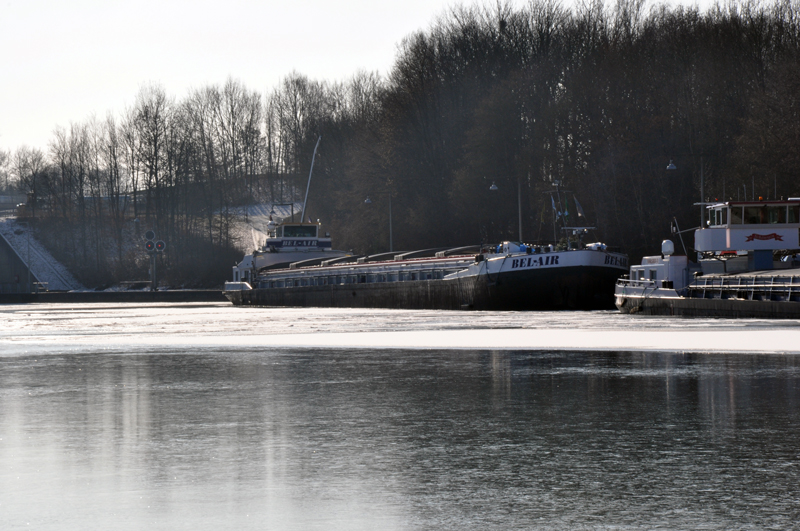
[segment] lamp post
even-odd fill
[[[519,241],[523,242],[522,231],[521,192],[521,183],[519,179],[517,179],[518,189],[518,219]],[[491,191],[496,191],[499,189],[493,180],[491,187],[490,185],[489,190]]]
[[[374,195],[388,195],[389,201],[389,251],[393,253],[393,239],[392,216],[392,195],[391,191],[381,191],[383,192],[378,192]],[[364,203],[368,205],[372,204],[371,200],[368,195],[364,202]]]
[[[706,203],[704,199],[704,183],[703,160],[703,156],[700,154],[700,201],[698,204],[700,207],[700,227],[703,228],[705,217],[704,207]],[[678,169],[671,159],[669,164],[666,168],[667,171],[674,171]]]

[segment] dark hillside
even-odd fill
[[[198,89],[179,101],[157,86],[143,87],[131,109],[102,121],[93,120],[56,131],[47,152],[24,148],[7,159],[20,188],[34,192],[38,201],[30,208],[47,240],[84,281],[106,284],[142,274],[143,263],[124,253],[135,238],[134,218],[142,229],[153,228],[170,244],[164,265],[171,281],[208,286],[221,283],[242,251],[236,238],[235,209],[248,203],[302,201],[314,144],[322,136],[309,199],[310,217],[322,219],[338,247],[371,253],[388,249],[388,193],[392,198],[395,249],[406,249],[518,238],[518,200],[524,240],[552,240],[553,211],[545,193],[557,180],[579,197],[589,223],[598,225],[597,237],[636,256],[656,251],[675,215],[683,229],[698,225],[701,167],[707,199],[800,196],[795,175],[799,156],[800,20],[797,2],[719,4],[707,11],[624,0],[609,5],[590,1],[570,11],[554,0],[537,0],[521,11],[505,5],[456,8],[401,43],[395,65],[386,79],[364,72],[343,83],[316,82],[294,72],[265,97],[234,81]],[[664,170],[672,159],[678,170]]]

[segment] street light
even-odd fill
[[[383,194],[388,195],[389,199],[389,248],[390,246],[389,252],[393,252],[393,239],[392,216],[392,195],[391,191],[376,192],[379,195]],[[368,195],[364,202],[364,203],[368,205],[372,204],[371,200]]]
[[[522,234],[522,229],[521,194],[521,183],[519,179],[517,179],[518,187],[518,207],[519,239],[520,243],[523,241]],[[491,191],[496,191],[499,189],[494,182],[493,182],[489,189]]]
[[[704,199],[704,182],[703,161],[703,157],[704,156],[700,155],[700,191],[701,195],[700,202],[696,204],[700,205],[700,227],[703,228],[705,217],[704,207],[706,203]],[[677,168],[671,159],[670,162],[666,169],[668,171],[672,171],[677,170]]]

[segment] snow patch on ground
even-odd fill
[[[82,290],[86,288],[72,276],[65,266],[55,260],[42,244],[35,237],[35,233],[27,223],[19,222],[14,217],[0,217],[0,234],[15,251],[22,261],[28,264],[33,275],[41,282],[46,283],[47,290],[56,291]]]
[[[267,226],[272,211],[274,211],[273,220],[279,222],[284,219],[290,220],[292,213],[292,204],[274,205],[270,203],[262,203],[238,208],[234,210],[235,219],[232,230],[234,240],[239,242],[239,248],[245,253],[249,253],[254,250],[262,247],[267,236]],[[300,215],[302,211],[302,203],[295,203],[293,208],[296,221],[300,221]]]

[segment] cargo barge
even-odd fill
[[[495,248],[432,249],[407,253],[340,258],[318,264],[297,263],[286,269],[262,271],[253,283],[226,283],[225,295],[236,305],[396,308],[406,309],[495,310],[613,309],[613,283],[627,268],[627,256],[609,251],[603,244],[591,244],[581,249],[558,251],[549,246],[536,247],[512,242],[505,242]]]
[[[563,236],[557,244],[536,244],[508,241],[495,245],[480,245],[356,256],[333,250],[328,233],[323,240],[313,224],[273,223],[261,252],[254,252],[233,268],[233,282],[226,282],[224,294],[234,305],[276,306],[470,310],[575,310],[614,309],[614,283],[628,268],[628,257],[598,242],[585,244],[583,240],[594,227],[569,225],[568,219],[586,220],[577,198],[572,203],[577,214],[570,218],[567,193],[554,181],[555,189],[549,192],[553,215],[554,241],[560,232]],[[280,257],[289,255],[286,248],[312,250],[304,259],[286,264]]]

